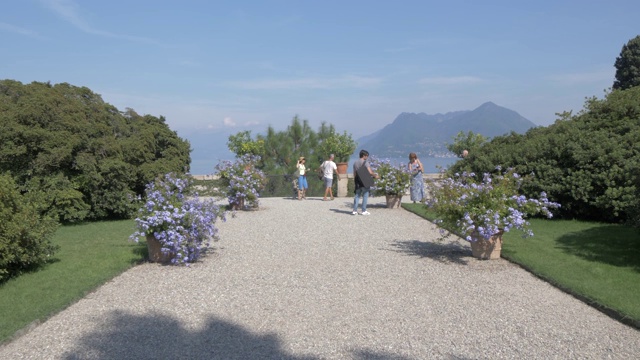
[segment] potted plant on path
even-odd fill
[[[230,206],[232,210],[244,210],[245,207],[258,208],[259,204],[259,193],[264,188],[266,180],[265,174],[254,165],[260,161],[261,157],[257,155],[245,154],[237,159],[233,162],[226,160],[221,161],[216,167],[216,173],[220,178],[222,185],[226,188],[225,191]]]
[[[481,179],[473,173],[456,174],[452,177],[428,185],[427,189],[430,196],[427,204],[437,215],[436,223],[441,227],[441,233],[444,238],[453,232],[471,243],[473,256],[482,259],[496,259],[500,257],[503,233],[515,228],[524,232],[524,236],[534,236],[526,217],[541,214],[551,219],[551,209],[559,208],[560,204],[549,201],[545,192],[541,192],[539,198],[528,198],[518,193],[524,179],[511,169],[502,174],[499,165],[496,169],[499,173],[494,176],[488,173],[483,174]]]
[[[411,183],[411,175],[406,165],[400,164],[392,165],[390,160],[386,159],[380,160],[374,156],[370,156],[368,161],[373,172],[379,176],[374,179],[374,187],[371,189],[374,196],[385,196],[386,200],[387,208],[399,208],[401,204],[401,199],[406,193]]]
[[[167,174],[146,186],[144,203],[140,209],[136,220],[136,231],[129,237],[137,242],[141,239],[146,239],[149,252],[149,261],[156,262],[178,264],[184,264],[195,262],[217,236],[218,229],[214,225],[218,217],[225,221],[225,211],[217,205],[214,200],[203,200],[198,198],[197,194],[187,197],[187,190],[189,186],[189,180],[172,174]]]

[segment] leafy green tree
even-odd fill
[[[464,132],[460,131],[453,140],[453,143],[447,145],[447,149],[451,152],[458,155],[460,157],[462,157],[463,151],[466,150],[471,154],[475,153],[478,149],[488,141],[488,138],[480,134],[474,133],[470,131],[465,134]]]
[[[122,113],[86,87],[77,87],[64,83],[54,85],[36,82],[27,85],[11,80],[1,80],[0,85],[0,171],[8,171],[15,180],[22,192],[43,211],[63,222],[81,221],[85,219],[126,218],[133,214],[134,208],[132,200],[135,196],[143,194],[145,185],[160,175],[170,172],[183,173],[188,171],[190,160],[190,145],[167,126],[164,118],[137,114],[131,108]]]
[[[319,150],[320,162],[327,158],[329,154],[334,154],[337,162],[348,162],[349,158],[354,152],[356,148],[356,144],[351,135],[345,131],[341,133],[336,132],[332,125],[331,125],[327,134],[320,139]]]
[[[246,154],[262,156],[264,153],[264,140],[252,140],[250,131],[242,131],[238,133],[229,136],[227,144],[230,151],[236,154],[237,157],[239,157]]]
[[[265,134],[258,134],[254,140],[248,130],[229,136],[228,147],[238,157],[245,155],[244,150],[250,155],[254,149],[261,153],[261,163],[256,165],[264,172],[271,181],[267,185],[267,193],[279,193],[285,190],[279,188],[290,186],[290,183],[282,183],[275,185],[276,178],[285,176],[288,181],[295,170],[296,160],[301,156],[307,157],[306,167],[312,174],[329,154],[326,146],[328,139],[339,136],[351,139],[351,135],[345,132],[341,134],[337,133],[334,126],[323,122],[320,127],[318,132],[314,131],[309,124],[308,120],[302,120],[296,115],[285,131],[277,131],[269,125]],[[313,176],[308,177],[311,192],[316,193],[322,191],[322,184],[318,181],[314,181]]]
[[[614,84],[613,85],[613,89],[626,89],[640,85],[640,34],[623,46],[619,57],[616,58],[615,65],[616,71]]]
[[[297,158],[304,156],[308,158],[307,163],[307,167],[312,169],[320,165],[314,155],[317,151],[318,139],[318,135],[310,126],[307,120],[302,120],[296,115],[285,131],[276,132],[270,125],[265,135],[258,135],[256,140],[264,142],[264,155],[262,161],[262,170],[268,175],[282,175],[294,173]]]

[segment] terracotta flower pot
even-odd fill
[[[337,173],[340,174],[347,174],[348,163],[346,162],[340,162],[336,164],[337,168]]]
[[[499,259],[501,255],[502,237],[504,231],[500,231],[495,234],[489,239],[485,239],[478,235],[474,236],[475,240],[470,242],[473,256],[479,259],[488,260],[492,260]]]
[[[169,253],[163,253],[161,249],[162,249],[162,244],[152,235],[147,235],[146,237],[148,249],[149,260],[152,262],[165,263],[169,263],[175,256],[175,254]]]
[[[391,195],[387,194],[386,197],[386,202],[387,208],[400,208],[401,204],[402,195]]]

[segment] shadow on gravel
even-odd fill
[[[453,263],[465,265],[468,264],[468,260],[471,255],[471,249],[456,243],[445,243],[425,242],[416,240],[402,241],[397,240],[390,244],[394,249],[392,251],[409,255],[428,258],[445,263]]]
[[[227,321],[211,317],[202,330],[192,331],[184,328],[178,320],[164,315],[133,315],[115,311],[102,331],[90,333],[81,338],[79,348],[71,350],[65,355],[66,359],[78,359],[93,358],[118,360],[125,359],[317,359],[313,357],[301,357],[288,354],[282,349],[282,342],[276,334],[256,334]]]
[[[342,209],[332,208],[330,210],[336,213],[345,214],[352,216],[353,216],[352,211],[353,210],[346,210]]]
[[[265,334],[254,333],[243,327],[211,316],[202,330],[186,330],[178,320],[166,315],[134,315],[115,310],[109,317],[100,331],[89,333],[80,338],[76,348],[68,351],[63,358],[70,360],[93,358],[108,360],[133,359],[277,359],[303,360],[320,359],[320,357],[291,355],[282,348],[282,341],[279,336],[273,333]],[[386,353],[381,353],[366,349],[356,349],[351,351],[355,359],[391,359],[404,360],[405,358]]]
[[[401,356],[387,353],[377,353],[365,350],[361,351],[357,351],[353,353],[354,359],[371,360],[409,360],[413,358]]]

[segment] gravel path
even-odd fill
[[[471,258],[468,244],[454,240],[440,243],[432,224],[402,209],[384,209],[381,198],[372,198],[371,216],[351,215],[350,198],[324,202],[317,198],[304,201],[271,198],[262,200],[261,210],[242,212],[220,225],[222,239],[215,244],[215,252],[189,268],[143,264],[126,272],[21,337],[0,348],[0,359],[428,359],[432,358],[451,359],[633,359],[640,355],[640,332],[610,318],[504,260],[480,261]]]

